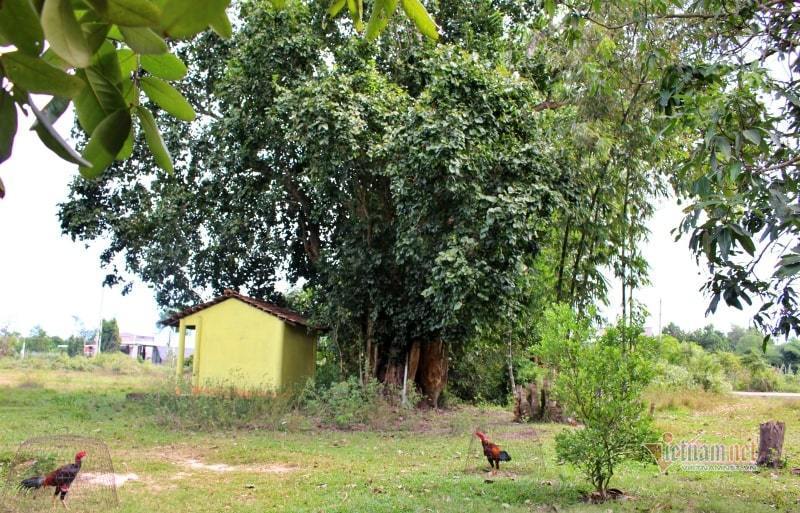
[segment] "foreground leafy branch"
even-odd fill
[[[226,12],[232,0],[4,0],[0,5],[0,44],[11,49],[0,54],[0,124],[0,163],[11,157],[18,121],[16,105],[27,115],[29,109],[35,118],[33,129],[44,145],[64,160],[77,165],[85,178],[96,178],[115,161],[124,161],[132,155],[137,125],[144,133],[146,143],[158,166],[169,173],[173,171],[173,160],[151,112],[141,105],[142,94],[154,104],[179,120],[192,121],[197,115],[192,106],[170,82],[181,80],[187,72],[187,66],[170,51],[168,41],[188,40],[209,28],[223,38],[230,38],[233,28]],[[89,141],[79,154],[52,126],[67,109],[73,102],[78,122]],[[436,24],[419,0],[401,0],[403,10],[424,35],[432,39],[438,38]],[[365,35],[372,40],[386,27],[398,4],[397,0],[376,0]],[[362,32],[363,0],[337,0],[330,6],[329,14],[335,16],[347,5],[357,31]],[[31,98],[32,94],[52,97],[41,110]],[[285,0],[270,0],[274,8],[283,8]],[[5,195],[5,187],[0,179],[0,199]]]

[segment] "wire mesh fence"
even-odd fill
[[[0,513],[31,513],[43,511],[52,511],[54,504],[60,509],[61,492],[65,489],[57,490],[55,486],[43,486],[37,489],[32,489],[22,486],[22,480],[44,476],[62,466],[75,462],[76,454],[82,451],[87,454],[81,461],[81,467],[74,480],[68,487],[64,499],[70,511],[77,512],[104,512],[116,507],[118,503],[113,465],[107,446],[102,441],[88,437],[72,435],[58,435],[33,438],[25,441],[19,447],[10,465],[4,482],[0,483]]]
[[[465,474],[474,474],[484,472],[490,472],[489,462],[484,454],[482,444],[474,432],[479,431],[485,434],[491,442],[496,444],[509,453],[512,461],[500,463],[500,471],[496,473],[500,476],[522,473],[526,474],[534,470],[544,456],[542,450],[538,430],[532,424],[513,424],[511,425],[475,425],[468,433],[464,433],[465,451],[461,460],[461,467],[453,470],[459,470]]]

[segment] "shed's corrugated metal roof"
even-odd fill
[[[307,319],[296,312],[264,301],[240,294],[230,289],[226,289],[223,294],[207,302],[199,304],[176,313],[159,322],[166,326],[177,326],[180,319],[188,316],[214,305],[229,299],[236,299],[264,312],[275,316],[288,324],[296,326],[302,326],[319,331],[320,327],[312,325]]]

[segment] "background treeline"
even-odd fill
[[[65,353],[71,357],[83,355],[84,345],[95,343],[97,330],[87,329],[80,321],[76,320],[77,328],[73,334],[66,338],[49,334],[40,326],[33,327],[27,336],[16,331],[12,331],[8,326],[0,327],[0,357],[15,356],[21,355],[24,347],[25,354],[48,353]],[[104,320],[102,321],[101,352],[119,351],[121,341],[118,323],[116,319]]]
[[[800,368],[800,340],[793,338],[782,344],[776,344],[771,340],[767,342],[766,351],[762,350],[764,334],[753,328],[734,327],[726,334],[710,326],[690,332],[684,331],[674,323],[670,323],[663,331],[659,344],[661,357],[659,377],[655,380],[660,386],[670,388],[701,388],[709,391],[722,392],[730,390],[779,391],[800,391],[800,383],[797,373]]]

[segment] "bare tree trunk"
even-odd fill
[[[570,215],[567,220],[562,243],[558,267],[558,274],[556,288],[556,301],[561,303],[562,297],[562,292],[564,272],[564,267],[566,262],[566,258],[569,248],[569,240],[572,224],[572,218]]]
[[[407,352],[405,361],[403,377],[402,398],[402,405],[406,407],[407,399],[407,394],[408,374],[408,370],[409,356]]]
[[[759,443],[757,465],[778,468],[782,463],[781,458],[785,432],[785,423],[780,421],[770,421],[760,424]]]
[[[509,335],[508,342],[508,369],[510,381],[511,389],[512,391],[516,390],[516,385],[514,376],[513,365],[512,341]]]
[[[573,267],[573,275],[570,290],[570,304],[574,305],[576,288],[579,272],[580,274],[580,266],[586,247],[586,237],[589,230],[596,230],[598,219],[598,199],[600,192],[600,182],[593,192],[591,201],[590,212],[592,219],[590,226],[583,226]],[[604,167],[600,176],[602,181],[605,177],[610,163],[610,159]]]
[[[623,202],[622,221],[623,235],[622,233],[621,264],[622,300],[622,323],[623,327],[627,326],[628,322],[626,318],[627,302],[627,292],[628,286],[627,273],[628,263],[626,257],[626,253],[629,227],[628,222],[628,210],[630,182],[630,170],[626,167],[626,176],[625,181]],[[623,331],[623,350],[627,350],[626,331]]]

